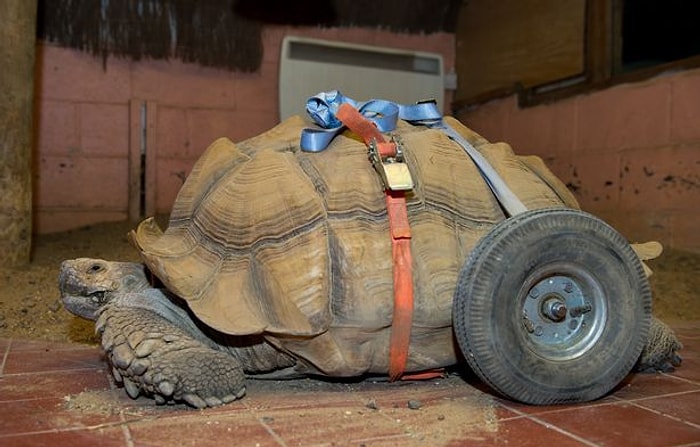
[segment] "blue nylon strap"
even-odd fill
[[[327,92],[322,92],[309,98],[306,105],[306,111],[318,125],[325,129],[330,129],[342,126],[342,123],[336,117],[337,111],[341,104],[346,103],[350,103],[353,107],[357,108],[357,102],[345,96],[338,90]]]
[[[309,115],[320,128],[309,128],[302,130],[300,144],[302,150],[308,152],[319,152],[324,150],[336,135],[342,132],[344,127],[335,114],[342,103],[349,103],[354,107],[367,119],[374,123],[381,132],[388,132],[395,129],[398,119],[402,119],[415,125],[421,125],[442,130],[448,137],[460,145],[475,163],[483,177],[499,201],[511,216],[528,210],[483,156],[470,143],[451,127],[444,122],[435,102],[431,101],[408,105],[401,105],[385,100],[373,99],[366,102],[358,102],[343,95],[338,90],[320,93],[308,99],[306,108]]]
[[[373,99],[366,102],[358,102],[345,96],[340,91],[321,92],[307,100],[306,111],[313,120],[321,128],[308,128],[303,130],[301,135],[300,146],[303,151],[310,152],[319,152],[325,149],[330,143],[343,129],[343,124],[336,118],[336,113],[341,104],[348,103],[358,110],[364,117],[374,123],[380,132],[389,132],[395,129],[398,119],[402,119],[411,123],[426,125],[430,122],[435,121],[441,122],[442,116],[434,102],[428,102],[411,105],[400,105],[390,101],[378,99]]]
[[[450,138],[463,148],[478,168],[482,176],[498,200],[511,217],[524,212],[528,210],[517,196],[516,196],[497,172],[480,152],[475,148],[460,134],[449,125],[442,123],[440,129]]]

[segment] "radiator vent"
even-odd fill
[[[361,45],[291,36],[287,36],[283,41],[281,53],[279,92],[280,120],[296,114],[305,116],[305,106],[307,98],[323,91],[337,90],[359,102],[375,98],[391,100],[399,103],[408,104],[427,99],[435,99],[442,111],[444,98],[443,61],[441,55],[435,53],[417,52],[381,47]]]

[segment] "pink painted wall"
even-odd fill
[[[621,85],[601,91],[531,108],[519,109],[514,96],[491,102],[458,116],[464,123],[492,141],[507,141],[519,153],[540,155],[557,175],[570,186],[583,208],[606,220],[632,241],[659,240],[666,246],[700,252],[700,69],[662,75],[644,82]]]
[[[153,212],[168,213],[185,176],[198,157],[214,139],[225,135],[235,142],[253,136],[275,125],[278,120],[278,72],[281,41],[288,34],[407,49],[442,53],[446,72],[454,70],[454,34],[412,35],[365,29],[336,29],[269,27],[264,32],[264,58],[260,72],[249,74],[206,68],[177,61],[139,61],[110,58],[104,71],[101,60],[80,52],[44,44],[37,48],[36,97],[35,210],[35,230],[40,233],[60,231],[98,222],[124,220],[129,217],[129,153],[134,151],[134,133],[138,126],[138,105],[144,101],[155,110],[150,139],[155,155]],[[450,92],[446,92],[446,105],[451,101]]]

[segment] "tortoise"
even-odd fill
[[[63,302],[71,313],[94,320],[114,375],[130,396],[149,395],[158,403],[183,401],[198,408],[224,404],[245,395],[245,378],[356,377],[388,374],[394,300],[391,246],[384,185],[368,161],[367,146],[349,129],[336,137],[324,152],[312,153],[299,150],[299,134],[309,124],[296,115],[260,135],[235,144],[225,137],[214,141],[193,167],[178,195],[164,231],[149,217],[128,235],[141,256],[142,264],[82,258],[62,262],[59,281]],[[529,211],[509,218],[464,150],[440,130],[399,121],[393,132],[400,142],[415,185],[406,195],[410,225],[414,297],[409,350],[405,370],[408,374],[465,363],[500,395],[531,404],[551,404],[592,400],[605,395],[632,370],[677,366],[680,346],[668,327],[651,316],[651,295],[642,261],[630,244],[607,223],[581,210],[574,197],[537,156],[517,156],[507,143],[491,143],[453,118],[444,121],[474,146],[517,194]]]

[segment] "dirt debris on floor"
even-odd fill
[[[5,285],[0,290],[0,337],[13,338],[38,339],[61,342],[96,343],[94,335],[94,323],[80,319],[67,312],[61,304],[58,287],[58,274],[60,265],[63,260],[81,257],[91,257],[115,260],[138,261],[138,253],[128,242],[127,233],[135,226],[129,222],[118,222],[97,224],[70,231],[36,236],[33,243],[31,264],[16,268],[0,268],[0,277]]]

